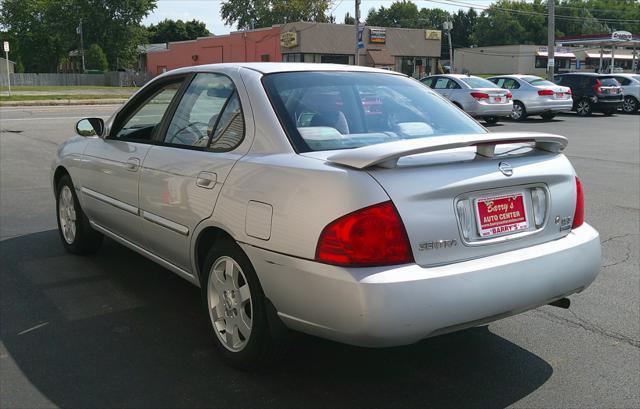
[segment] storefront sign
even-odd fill
[[[425,38],[428,40],[441,40],[441,31],[439,30],[425,30]]]
[[[280,43],[281,47],[286,48],[292,48],[297,46],[298,45],[297,38],[297,33],[295,32],[285,32],[280,35]]]
[[[359,49],[363,49],[364,47],[363,38],[363,34],[365,26],[365,23],[361,22],[359,22],[357,26],[357,48]]]
[[[382,28],[371,28],[369,32],[369,42],[371,43],[384,44],[386,41],[386,29]]]
[[[617,31],[612,33],[612,37],[610,37],[614,40],[628,41],[632,40],[633,37],[631,33],[627,31]]]

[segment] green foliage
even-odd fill
[[[472,40],[475,45],[484,46],[514,44],[546,44],[547,20],[545,15],[547,11],[546,4],[539,0],[527,2],[508,0],[499,0],[483,11],[478,18],[473,31]]]
[[[148,41],[151,43],[164,43],[174,41],[194,40],[200,37],[210,36],[211,34],[206,27],[205,23],[195,20],[187,21],[166,19],[155,25],[151,25],[147,28],[148,34]]]
[[[221,9],[221,16],[227,25],[232,25],[236,24],[239,28],[252,28],[269,27],[275,24],[281,24],[287,22],[305,21],[328,22],[329,18],[326,14],[331,2],[324,0],[228,0],[222,2]]]
[[[355,25],[356,24],[355,17],[351,16],[349,12],[348,11],[345,15],[343,24],[351,25]]]
[[[86,69],[91,70],[95,70],[106,71],[108,68],[108,64],[107,57],[101,47],[97,44],[92,44],[86,52],[85,61]]]
[[[80,38],[76,31],[80,21],[83,21],[84,44],[99,44],[106,54],[112,69],[134,65],[137,55],[137,45],[146,42],[146,30],[139,25],[143,18],[156,7],[156,0],[0,0],[0,24],[6,28],[14,40],[13,44],[27,72],[55,72],[60,60],[71,51],[80,48]]]

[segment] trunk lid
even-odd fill
[[[562,138],[545,140],[544,134],[495,134],[467,135],[467,146],[460,146],[461,142],[456,143],[434,142],[434,139],[460,140],[458,136],[422,138],[423,143],[431,146],[417,149],[418,140],[401,141],[414,148],[389,154],[396,160],[373,155],[376,145],[346,151],[328,156],[328,161],[344,165],[350,162],[345,157],[367,149],[374,164],[352,161],[348,166],[364,169],[385,189],[400,214],[408,234],[416,263],[422,266],[435,266],[492,255],[557,239],[569,233],[576,202],[575,173],[569,161],[560,152],[563,147]],[[495,223],[490,219],[506,213],[510,214],[506,221],[496,219]],[[487,212],[504,206],[506,211]],[[498,138],[498,143],[487,142],[492,138]],[[378,146],[380,151],[395,150]],[[527,137],[534,141],[527,145]]]

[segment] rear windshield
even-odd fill
[[[486,133],[485,129],[457,108],[417,81],[402,76],[378,73],[332,72],[291,72],[265,75],[263,83],[281,122],[296,149],[301,152],[354,148],[397,140],[466,133]]]
[[[611,77],[600,77],[599,79],[601,83],[602,86],[618,86],[620,85],[616,79]]]
[[[495,84],[485,79],[477,77],[459,77],[456,79],[458,79],[468,85],[469,87],[474,88],[497,88]]]
[[[528,83],[534,86],[552,86],[557,85],[552,82],[542,78],[534,76],[529,76],[521,78]]]

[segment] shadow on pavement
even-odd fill
[[[553,373],[551,366],[538,357],[482,327],[427,340],[413,346],[380,350],[351,347],[300,335],[286,360],[277,366],[252,374],[241,373],[225,366],[216,355],[209,336],[207,320],[200,308],[198,289],[144,258],[109,240],[95,257],[80,257],[64,254],[56,231],[48,231],[1,241],[2,339],[10,355],[30,382],[55,404],[64,407],[331,407],[503,407],[521,399],[542,385]]]

